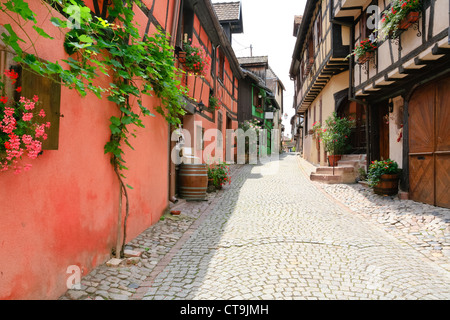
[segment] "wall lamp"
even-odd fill
[[[202,113],[202,112],[205,108],[205,106],[201,100],[197,105],[196,107],[195,105],[195,112],[198,113]]]

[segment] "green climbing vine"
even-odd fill
[[[53,39],[48,32],[41,28],[42,22],[38,22],[35,14],[25,0],[7,0],[0,4],[0,11],[10,17],[12,22],[2,25],[6,31],[1,34],[1,38],[5,45],[12,49],[16,55],[14,60],[29,71],[54,79],[56,75],[64,86],[77,90],[83,97],[90,91],[100,98],[106,98],[117,105],[118,114],[110,118],[111,137],[104,147],[104,152],[111,155],[111,161],[121,185],[120,204],[123,194],[126,200],[126,214],[123,241],[126,237],[126,221],[129,205],[127,188],[133,188],[124,182],[125,177],[124,172],[127,168],[124,153],[125,146],[133,149],[130,138],[136,136],[136,129],[144,127],[143,116],[154,116],[151,109],[143,102],[143,96],[156,96],[161,103],[155,109],[157,113],[163,115],[169,124],[179,124],[179,116],[184,114],[183,98],[187,93],[187,89],[180,82],[182,71],[175,67],[173,49],[169,44],[168,35],[161,29],[151,35],[142,35],[135,21],[133,9],[135,5],[143,5],[137,0],[112,0],[109,6],[107,19],[95,16],[82,0],[50,0],[41,2],[52,14],[57,7],[67,19],[61,19],[50,14],[52,24],[58,28],[65,38],[64,45],[65,51],[69,54],[69,58],[53,62],[40,60],[32,39],[39,37]],[[111,79],[105,87],[104,81],[95,81],[99,79]],[[22,49],[21,44],[29,45],[28,51]],[[25,39],[20,38],[18,33],[25,34]]]

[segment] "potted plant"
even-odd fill
[[[207,55],[205,49],[201,46],[196,46],[191,44],[191,39],[189,39],[189,42],[185,42],[183,47],[186,53],[184,65],[187,70],[192,72],[196,75],[205,75],[209,65],[211,59]]]
[[[352,52],[347,58],[352,55],[356,56],[357,62],[358,64],[362,64],[366,62],[372,58],[377,47],[377,45],[376,40],[367,38],[367,39],[362,40],[359,44],[357,44]]]
[[[230,183],[229,170],[229,165],[220,162],[216,164],[210,164],[208,167],[208,181],[218,189],[222,189],[223,184],[226,182]]]
[[[325,122],[325,125],[320,132],[320,141],[322,141],[327,152],[330,166],[336,166],[338,161],[341,157],[341,155],[347,152],[350,147],[349,142],[349,137],[351,133],[352,128],[354,125],[354,120],[344,117],[338,117],[335,111]]]
[[[397,30],[404,30],[408,29],[411,24],[415,22],[419,19],[422,8],[422,0],[393,0],[391,7],[383,12],[383,17],[381,21],[381,27],[379,31],[378,37],[383,40],[390,36],[397,34]]]
[[[369,165],[369,169],[367,173],[367,180],[369,185],[373,190],[376,194],[385,195],[394,195],[398,193],[398,183],[400,175],[400,170],[397,163],[390,159],[385,160],[375,160]]]

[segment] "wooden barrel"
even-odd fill
[[[180,165],[179,175],[179,179],[180,187],[179,185],[180,198],[188,200],[206,200],[206,195],[208,183],[208,179],[207,168],[206,164],[184,164],[184,163]]]
[[[394,195],[398,193],[398,188],[399,174],[382,174],[378,183],[373,189],[376,194],[383,195]]]

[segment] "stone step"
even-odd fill
[[[338,167],[344,166],[345,167],[350,166],[354,167],[358,165],[361,162],[358,160],[348,160],[342,159],[338,161]]]
[[[352,166],[336,166],[338,167],[334,167],[334,173],[336,174],[349,173],[354,172],[354,167]],[[321,166],[316,169],[316,173],[319,174],[332,174],[333,172],[333,167],[325,166]]]
[[[347,155],[342,155],[342,160],[365,160],[366,156],[366,154],[345,154]]]
[[[340,183],[341,179],[341,176],[339,175],[323,174],[315,173],[311,173],[310,178],[311,181],[315,181],[325,183]]]

